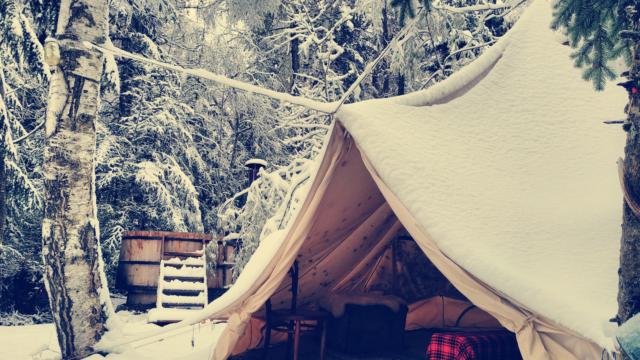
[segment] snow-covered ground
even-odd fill
[[[208,322],[176,330],[162,341],[156,341],[152,339],[137,341],[127,346],[121,353],[104,356],[96,354],[85,359],[96,360],[102,359],[117,360],[161,359],[200,360],[209,359],[209,355],[219,335],[226,325]],[[55,360],[60,359],[59,349],[53,324],[41,324],[39,325],[13,326],[0,326],[0,359],[23,360]],[[129,335],[139,334],[159,328],[157,325],[147,324],[147,314],[136,314],[126,311],[121,311],[116,314],[124,324],[124,330]]]

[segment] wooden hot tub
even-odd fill
[[[203,246],[214,240],[212,235],[192,233],[146,231],[130,231],[124,235],[122,242],[116,281],[116,287],[128,291],[127,304],[137,306],[146,306],[155,304],[161,260],[182,256],[202,250]],[[216,288],[214,276],[207,276],[208,288]]]

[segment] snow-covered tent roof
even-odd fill
[[[624,133],[617,127],[604,125],[602,121],[622,119],[626,95],[614,87],[597,94],[572,64],[570,51],[550,28],[552,6],[545,0],[536,0],[507,35],[473,63],[445,81],[425,91],[391,99],[370,101],[344,106],[337,114],[337,120],[306,198],[288,228],[264,239],[232,288],[184,324],[210,317],[229,316],[228,325],[212,355],[214,359],[227,358],[244,334],[251,314],[259,310],[267,299],[280,300],[287,296],[287,272],[295,259],[301,260],[300,298],[303,303],[347,284],[358,268],[367,266],[368,256],[387,240],[401,222],[431,261],[468,299],[497,318],[505,327],[515,332],[524,358],[580,359],[598,357],[602,348],[612,348],[612,341],[607,335],[608,320],[616,313],[617,272],[622,201],[616,171],[616,159],[623,153]]]
[[[617,275],[622,204],[616,161],[623,153],[625,134],[619,127],[602,124],[607,120],[620,120],[626,117],[623,111],[627,98],[623,90],[611,85],[602,93],[595,92],[591,84],[582,80],[581,71],[573,66],[570,47],[561,45],[562,39],[550,29],[551,7],[547,1],[538,0],[528,8],[506,38],[470,66],[432,89],[392,99],[359,103],[344,108],[337,116],[383,181],[428,233],[440,249],[456,263],[488,285],[534,312],[541,314],[601,344],[608,343],[603,329],[616,313]]]

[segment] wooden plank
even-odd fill
[[[130,286],[129,288],[129,292],[132,293],[151,293],[156,294],[157,292],[157,286]]]
[[[185,240],[195,240],[202,241],[200,240],[210,241],[214,238],[212,234],[193,233],[179,232],[150,231],[129,231],[125,233],[123,239],[134,238],[152,238],[158,240],[164,237],[168,239]]]
[[[196,243],[201,245],[203,242],[208,243],[213,240],[207,239],[196,239],[184,238],[168,237],[164,237],[168,241],[176,241],[188,243]],[[127,240],[128,241],[132,240],[143,241],[161,241],[163,236],[154,236],[144,237],[136,236],[124,237],[123,235],[123,241]]]
[[[167,257],[200,257],[204,255],[201,253],[195,252],[191,252],[171,251],[165,251],[164,256]]]
[[[124,260],[119,262],[123,264],[142,265],[159,265],[160,263],[160,261],[156,261],[138,260]]]
[[[134,286],[140,286],[157,287],[158,282],[158,278],[160,274],[160,269],[159,265],[147,264],[129,264],[123,268],[123,273],[122,275],[124,278],[128,288]]]
[[[161,245],[159,241],[155,240],[152,242],[139,239],[129,239],[127,240],[123,240],[121,246],[120,261],[136,260],[147,261],[159,261],[160,257]]]
[[[204,282],[204,279],[205,280],[203,276],[193,275],[194,276],[189,275],[183,276],[185,275],[166,275],[165,274],[164,279],[168,281],[173,280],[185,280],[193,282]]]
[[[184,266],[185,264],[173,263],[169,263],[165,262],[164,265],[167,267],[180,268]],[[194,268],[201,268],[205,266],[204,264],[186,264],[187,267]]]
[[[163,302],[162,305],[164,307],[179,308],[177,307],[183,308],[181,307],[191,308],[195,307],[204,308],[205,306],[204,304],[200,303],[167,303]]]
[[[174,289],[164,289],[163,292],[166,295],[190,296],[197,296],[205,290],[194,290]]]
[[[203,247],[202,242],[198,241],[171,240],[167,239],[165,245],[165,253],[170,252],[178,252],[191,253],[198,252],[202,251]]]

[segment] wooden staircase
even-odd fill
[[[160,273],[158,281],[156,307],[149,312],[147,321],[160,324],[166,324],[180,321],[205,307],[208,303],[207,272],[207,266],[206,257],[204,251],[205,245],[204,242],[201,250],[192,252],[164,252],[160,264]]]

